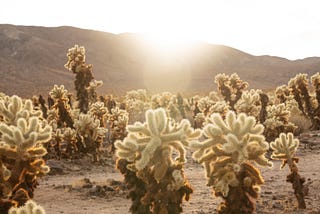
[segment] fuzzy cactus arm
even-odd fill
[[[279,137],[273,142],[271,142],[270,147],[274,150],[272,156],[273,159],[285,159],[292,158],[297,149],[299,145],[299,140],[294,138],[292,133],[288,133],[287,135],[283,133],[281,133]]]
[[[41,206],[36,204],[33,200],[28,200],[25,205],[17,208],[13,207],[9,210],[8,214],[46,214],[45,210]]]
[[[28,121],[21,117],[18,122],[19,126],[18,127],[14,126],[9,126],[5,123],[0,124],[0,130],[3,134],[1,137],[1,139],[13,148],[15,148],[18,154],[22,157],[29,155],[42,156],[46,154],[46,150],[42,147],[37,147],[47,141],[51,139],[51,128],[48,124],[42,127],[38,124],[40,123],[39,119],[35,117],[31,117]],[[31,153],[28,151],[32,151]]]
[[[185,162],[185,151],[184,146],[199,136],[200,132],[192,130],[190,123],[185,120],[182,121],[177,125],[172,126],[168,121],[165,110],[161,109],[157,109],[155,110],[148,110],[146,113],[146,121],[144,124],[140,123],[136,123],[127,127],[129,133],[122,143],[118,141],[115,145],[118,151],[117,154],[121,158],[127,158],[119,155],[125,154],[123,152],[130,150],[128,143],[135,143],[137,150],[133,151],[137,159],[134,162],[136,170],[141,170],[148,165],[158,161],[162,162],[167,160],[166,158],[170,159],[172,155],[172,149],[178,151],[178,161]],[[165,150],[171,151],[165,159],[160,151]],[[132,159],[133,155],[129,157]]]

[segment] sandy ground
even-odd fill
[[[104,166],[91,164],[89,160],[85,159],[81,160],[64,161],[49,160],[48,164],[52,166],[53,171],[53,175],[49,175],[40,180],[40,184],[36,190],[34,200],[45,208],[48,214],[57,214],[61,213],[70,214],[90,214],[94,213],[119,214],[128,213],[131,201],[126,198],[126,191],[122,183],[123,176],[114,168],[114,161],[111,157]],[[320,214],[320,143],[318,143],[319,137],[312,137],[315,139],[310,140],[313,135],[306,135],[301,141],[309,143],[306,147],[302,142],[297,155],[300,159],[298,166],[301,175],[306,178],[306,184],[309,190],[306,198],[307,210],[301,210],[297,209],[297,205],[291,184],[286,182],[286,176],[289,172],[289,168],[280,169],[281,162],[275,161],[272,169],[266,168],[261,168],[262,174],[265,180],[265,184],[261,187],[261,196],[257,203],[257,214],[276,214],[280,213],[295,214],[300,214],[304,213],[313,214]],[[184,202],[183,209],[183,213],[194,214],[204,214],[215,213],[216,206],[220,203],[220,199],[213,197],[211,188],[207,187],[202,166],[194,162],[189,158],[190,162],[186,164],[185,172],[188,179],[194,190],[189,202]],[[308,147],[311,141],[313,144],[312,148]]]

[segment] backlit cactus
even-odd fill
[[[99,119],[95,119],[92,115],[80,113],[80,115],[74,121],[74,126],[76,131],[79,135],[81,139],[81,142],[78,142],[77,146],[80,151],[86,154],[88,154],[92,155],[93,159],[95,162],[100,160],[100,156],[101,145],[105,136],[107,131],[104,127],[100,127],[100,123]]]
[[[298,104],[299,109],[312,121],[312,125],[311,129],[316,130],[320,129],[320,97],[317,93],[315,96],[312,92],[307,76],[307,74],[302,74],[300,73],[293,78],[288,82],[288,86],[290,90],[290,94],[291,93]],[[311,77],[311,81],[315,92],[319,92],[319,87],[318,74],[316,74]]]
[[[85,62],[85,48],[82,46],[75,45],[74,47],[69,49],[67,55],[68,60],[64,67],[73,72],[75,75],[76,73],[76,79],[74,83],[75,85],[75,89],[77,93],[76,99],[79,103],[78,106],[81,112],[85,113],[88,111],[89,103],[89,97],[87,88],[90,86],[90,82],[94,79],[92,73],[92,66],[91,64],[87,65]]]
[[[216,85],[217,83],[219,93],[221,94],[224,99],[229,105],[231,110],[234,110],[234,106],[241,97],[244,90],[248,87],[248,83],[243,81],[239,78],[238,74],[234,73],[229,76],[223,73],[224,74],[220,74],[216,75],[215,79]]]
[[[264,182],[259,171],[252,164],[253,162],[262,166],[273,166],[264,156],[269,146],[265,141],[263,134],[264,127],[260,124],[256,124],[255,117],[248,116],[243,113],[236,115],[233,111],[229,111],[226,116],[225,121],[219,113],[211,115],[212,124],[207,124],[204,128],[205,141],[191,143],[190,146],[195,151],[192,157],[204,165],[208,182],[207,185],[212,186],[216,196],[221,196],[224,200],[218,209],[218,213],[253,213],[255,209],[255,201],[258,197],[259,193],[259,186]]]
[[[54,104],[51,107],[48,118],[49,121],[56,120],[58,128],[69,127],[73,127],[73,121],[70,114],[71,107],[69,104],[68,92],[64,87],[64,85],[54,85],[54,87],[49,93],[50,97],[54,100]]]
[[[89,104],[91,104],[97,102],[98,97],[97,94],[96,89],[102,86],[103,85],[103,81],[92,80],[89,84],[89,85],[86,89],[88,93]]]
[[[148,96],[146,90],[140,89],[137,90],[127,91],[125,98],[125,109],[129,114],[129,124],[132,124],[137,121],[143,122],[145,113],[148,109],[151,109],[151,104]]]
[[[295,153],[299,145],[299,140],[294,138],[293,134],[291,133],[281,133],[279,137],[273,142],[271,142],[270,146],[273,150],[273,152],[271,158],[277,160],[282,160],[282,164],[281,168],[283,168],[287,163],[289,167],[291,172],[287,177],[287,182],[293,183],[292,184],[294,190],[294,193],[298,201],[298,207],[302,209],[306,209],[306,205],[304,199],[304,188],[303,184],[305,180],[298,172],[298,168],[296,164],[297,163],[298,163],[299,158],[295,157]]]
[[[91,103],[89,110],[89,114],[93,115],[94,117],[100,121],[100,125],[101,127],[105,127],[105,118],[107,114],[108,110],[107,107],[105,107],[103,102],[96,102],[92,104]]]
[[[117,141],[115,145],[117,150],[116,153],[119,158],[127,160],[130,164],[126,165],[128,169],[136,173],[137,177],[142,179],[148,187],[145,196],[141,199],[144,204],[152,204],[154,213],[179,213],[182,211],[181,204],[185,196],[187,201],[192,191],[184,177],[182,166],[186,161],[186,152],[185,147],[193,140],[197,139],[200,134],[199,130],[194,131],[191,127],[189,121],[183,120],[178,124],[174,123],[167,118],[166,113],[164,109],[156,109],[146,111],[146,122],[143,124],[138,122],[127,127],[128,135],[123,141]],[[177,157],[174,158],[173,151],[178,152]],[[161,200],[158,199],[160,196]]]
[[[243,92],[241,97],[237,102],[234,107],[235,108],[237,113],[245,113],[250,116],[255,116],[253,117],[258,118],[261,110],[261,106],[260,95],[261,91],[257,90],[252,90]]]
[[[17,208],[11,208],[8,213],[9,214],[44,214],[46,213],[44,209],[39,205],[37,205],[34,201],[30,200],[28,200],[25,205]]]
[[[128,116],[128,112],[127,112],[124,110],[120,109],[117,107],[116,107],[112,109],[110,114],[107,115],[108,119],[108,126],[109,132],[108,139],[107,139],[111,147],[111,152],[114,153],[115,149],[114,143],[118,140],[122,140],[126,137],[127,133],[126,128],[128,124],[129,117]]]
[[[37,182],[37,178],[42,176],[49,172],[49,167],[47,166],[42,158],[47,152],[43,144],[49,141],[51,137],[51,132],[52,128],[48,125],[46,121],[41,118],[42,112],[33,110],[31,100],[23,101],[19,96],[12,96],[2,100],[0,100],[0,114],[3,118],[3,122],[0,122],[0,147],[1,169],[1,184],[2,194],[0,200],[0,209],[1,213],[6,213],[11,206],[21,206],[29,199],[33,197],[33,192]]]
[[[297,127],[297,126],[289,121],[290,113],[287,106],[283,103],[281,104],[275,105],[271,105],[267,107],[267,111],[268,113],[266,119],[263,124],[265,127],[264,134],[268,142],[275,140],[279,135],[279,134],[283,132],[286,133],[290,132],[294,132]]]

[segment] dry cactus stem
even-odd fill
[[[116,147],[116,154],[119,159],[124,159],[131,163],[126,168],[136,173],[136,176],[146,184],[146,193],[141,199],[142,204],[146,205],[150,204],[153,213],[168,213],[173,214],[182,212],[182,202],[183,198],[189,201],[189,195],[193,192],[184,176],[183,165],[186,161],[186,152],[185,147],[189,144],[192,139],[197,139],[200,135],[200,130],[193,131],[188,120],[183,120],[178,124],[173,123],[167,117],[164,109],[156,109],[146,111],[146,121],[144,124],[137,122],[133,125],[127,126],[128,136],[122,141],[117,141],[115,145]],[[172,152],[175,151],[176,155]]]
[[[260,97],[261,107],[259,115],[259,123],[263,124],[266,119],[267,115],[267,111],[266,109],[268,105],[269,101],[269,98],[267,94],[261,92],[259,95]]]
[[[1,192],[0,199],[0,213],[7,213],[9,208],[12,206],[21,206],[29,199],[33,197],[33,192],[37,184],[37,178],[42,176],[49,172],[49,167],[45,165],[43,157],[47,152],[43,145],[44,143],[49,141],[51,137],[51,127],[41,118],[42,112],[39,110],[34,112],[31,100],[24,101],[19,97],[15,95],[4,100],[0,100],[0,113],[3,117],[3,122],[0,122],[0,132],[2,133],[0,139],[0,188]]]
[[[71,117],[70,112],[71,106],[68,104],[69,100],[68,96],[68,92],[64,87],[64,85],[54,85],[54,87],[49,93],[50,97],[54,100],[54,104],[51,106],[51,110],[57,111],[58,112],[56,120],[59,128],[68,127],[73,127],[73,121]],[[52,115],[52,111],[50,114]],[[54,118],[50,118],[48,119],[52,119]]]
[[[298,206],[301,210],[306,208],[306,206],[304,198],[304,188],[303,183],[305,182],[305,178],[301,177],[299,173],[298,172],[298,168],[296,164],[296,162],[297,164],[299,159],[298,158],[294,156],[297,149],[299,145],[299,141],[298,139],[294,139],[294,137],[292,133],[281,133],[279,137],[273,142],[271,142],[270,147],[274,150],[272,154],[271,158],[277,160],[282,160],[281,170],[287,163],[289,167],[291,172],[287,177],[287,182],[293,183],[292,184],[294,191],[294,193],[298,201]]]
[[[219,74],[215,76],[215,81],[218,87],[218,90],[225,100],[230,106],[231,110],[234,110],[234,106],[241,97],[244,90],[248,87],[248,83],[241,80],[238,75],[234,73],[229,76],[223,73],[224,74]]]
[[[76,94],[76,99],[79,103],[79,108],[82,113],[86,113],[89,109],[89,97],[87,88],[90,86],[90,82],[94,79],[92,73],[92,66],[91,64],[87,65],[85,62],[85,48],[82,46],[75,45],[74,47],[69,49],[67,54],[68,60],[64,67],[73,72],[76,76],[75,82],[74,82],[77,95]]]
[[[147,191],[147,185],[142,179],[138,178],[135,172],[128,169],[127,165],[132,163],[124,159],[118,159],[116,165],[117,169],[124,175],[124,179],[127,187],[129,191],[128,197],[132,200],[132,204],[129,211],[134,214],[139,214],[143,213],[146,214],[150,214],[152,213],[150,209],[151,208],[151,204],[143,204],[141,200],[146,193]]]
[[[32,200],[28,200],[25,205],[17,208],[13,207],[9,210],[8,214],[46,214],[45,210],[39,205],[38,205]]]
[[[255,118],[242,113],[237,116],[233,111],[229,111],[224,121],[221,115],[216,113],[211,116],[212,124],[207,124],[204,128],[204,133],[206,140],[202,142],[191,143],[190,147],[195,150],[192,157],[204,165],[206,171],[207,185],[212,186],[216,196],[220,197],[224,200],[217,209],[218,213],[223,214],[235,213],[240,214],[247,214],[255,212],[255,202],[259,195],[260,185],[264,183],[259,170],[252,165],[253,162],[262,166],[273,166],[264,156],[269,146],[262,134],[264,127],[260,124],[256,124]]]

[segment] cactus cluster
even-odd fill
[[[244,90],[248,87],[248,83],[240,79],[241,78],[237,75],[239,74],[234,73],[229,76],[223,73],[224,74],[217,74],[215,78],[215,82],[217,83],[218,89],[218,90],[225,100],[229,105],[231,110],[234,110],[234,106],[241,97]]]
[[[263,184],[263,179],[258,169],[251,164],[255,163],[262,166],[273,166],[264,156],[269,146],[265,141],[263,134],[264,127],[260,124],[257,124],[254,117],[248,116],[243,113],[236,115],[233,111],[229,111],[226,116],[225,120],[217,113],[212,115],[212,123],[206,125],[204,128],[205,141],[192,143],[190,146],[194,150],[193,158],[204,165],[206,171],[207,185],[212,186],[216,196],[222,197],[224,200],[218,208],[218,213],[252,213],[255,209],[255,201],[258,197],[259,191],[259,185]]]
[[[37,179],[49,172],[49,168],[45,163],[43,157],[47,152],[43,144],[50,140],[52,128],[48,125],[46,121],[42,119],[42,112],[39,110],[33,110],[32,100],[23,100],[19,97],[14,95],[0,100],[0,114],[2,117],[2,122],[0,122],[0,157],[1,173],[0,184],[1,188],[0,209],[1,213],[6,213],[10,207],[14,206],[14,207],[23,205],[29,199],[33,197],[33,192],[37,185]]]
[[[117,141],[115,145],[117,149],[116,154],[120,160],[125,158],[129,163],[126,167],[131,171],[135,172],[137,177],[144,181],[147,188],[146,193],[141,199],[142,205],[150,204],[150,209],[155,213],[180,213],[182,210],[181,204],[184,197],[188,200],[189,196],[192,192],[192,190],[185,179],[183,171],[183,165],[186,161],[186,152],[185,148],[193,139],[197,139],[200,135],[200,130],[193,131],[188,120],[182,120],[178,125],[168,118],[164,109],[157,109],[146,111],[146,123],[137,122],[133,125],[128,125],[127,129],[129,133],[127,137],[122,141]],[[177,154],[174,156],[174,150]]]
[[[117,106],[110,111],[112,112],[107,115],[108,119],[108,124],[109,134],[107,139],[109,143],[110,146],[111,144],[111,152],[114,153],[115,149],[114,143],[118,140],[122,140],[126,137],[127,133],[126,128],[128,124],[129,118],[129,114],[125,110],[119,109]]]

